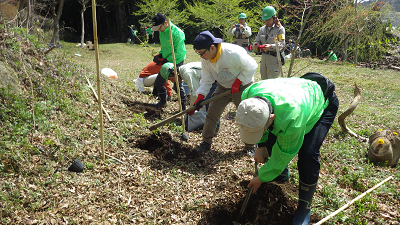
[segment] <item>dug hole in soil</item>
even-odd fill
[[[197,224],[258,224],[279,225],[283,224],[288,225],[290,224],[296,208],[297,202],[289,196],[297,196],[298,188],[291,182],[281,183],[270,182],[262,184],[256,193],[252,194],[242,217],[237,221],[239,213],[244,201],[248,188],[247,189],[248,180],[237,181],[242,188],[238,189],[234,183],[229,187],[234,192],[239,194],[233,195],[228,199],[220,199],[213,208],[204,211],[204,216]],[[180,142],[173,140],[170,134],[161,132],[148,135],[141,136],[135,146],[154,155],[157,159],[172,163],[178,160],[184,161],[186,163],[193,163],[198,166],[205,165],[201,162],[205,160],[192,151],[191,147]],[[309,222],[316,222],[320,219],[312,216]]]

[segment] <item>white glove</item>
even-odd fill
[[[144,85],[143,80],[145,79],[141,78],[137,78],[137,80],[135,82],[139,91],[142,92],[144,91]]]

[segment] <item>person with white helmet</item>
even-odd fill
[[[236,44],[243,47],[244,48],[248,51],[249,49],[249,45],[250,43],[249,38],[252,34],[251,29],[251,27],[247,26],[247,25],[246,21],[247,17],[245,13],[240,13],[238,17],[239,21],[239,23],[238,24],[234,24],[228,31],[228,35],[231,36],[235,36],[234,44]]]
[[[261,78],[264,80],[265,79],[275,78],[279,76],[280,69],[280,65],[278,63],[276,47],[275,42],[275,38],[277,39],[278,47],[279,52],[283,51],[285,47],[285,29],[278,19],[276,15],[276,11],[273,6],[268,6],[263,9],[262,16],[262,20],[264,20],[265,25],[260,28],[254,42],[253,49],[262,52],[262,57],[260,67]]]
[[[335,87],[332,81],[318,73],[310,72],[301,77],[268,79],[253,84],[244,90],[236,114],[236,121],[239,127],[242,141],[251,144],[257,144],[254,158],[256,162],[265,163],[259,170],[257,176],[250,180],[248,187],[254,187],[253,192],[257,191],[262,183],[271,181],[284,182],[289,179],[288,165],[294,157],[298,155],[297,167],[299,172],[299,196],[297,208],[292,221],[292,225],[308,225],[311,212],[311,203],[317,184],[320,168],[319,155],[321,146],[334,120],[338,110],[339,102],[334,91]]]

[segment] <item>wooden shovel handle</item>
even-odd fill
[[[185,114],[191,111],[195,110],[195,106],[192,106],[187,109],[172,116],[151,126],[148,128],[151,130],[155,130],[155,129],[168,123],[175,119],[175,118]],[[231,93],[231,90],[228,90],[218,95],[213,97],[206,100],[201,103],[202,106],[207,104],[213,101],[221,98]]]

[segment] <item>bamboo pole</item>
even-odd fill
[[[179,81],[178,79],[176,62],[174,50],[173,40],[172,36],[172,32],[171,27],[170,20],[168,17],[167,22],[168,20],[169,33],[171,46],[171,50],[172,54],[174,67],[175,81],[177,89],[179,106],[180,108],[180,112],[182,112],[182,103],[180,93]],[[185,116],[181,115],[183,133],[185,133],[185,128],[184,117]]]
[[[96,92],[90,82],[86,75],[85,76],[85,77],[89,85],[89,86],[93,92],[95,96],[96,100],[100,100],[99,99]],[[103,110],[107,117],[110,122],[112,121],[109,115],[105,109],[103,105],[100,106],[102,106],[102,110]]]
[[[101,147],[102,155],[102,159],[105,160],[104,146],[103,127],[103,116],[101,96],[101,83],[100,79],[99,58],[98,45],[97,30],[96,9],[96,1],[92,0],[92,10],[93,30],[94,41],[95,51],[96,64],[97,76],[97,87],[98,97],[99,111],[100,131]]]
[[[282,78],[283,76],[283,71],[280,57],[280,53],[278,43],[276,36],[274,39],[275,43],[275,45],[277,56],[276,55],[277,59],[279,68],[281,76]]]
[[[348,207],[356,201],[360,199],[370,192],[372,191],[383,184],[392,178],[394,177],[392,176],[390,176],[384,180],[368,190],[354,199],[337,210],[331,214],[321,220],[317,223],[313,224],[316,225],[320,225],[328,220],[334,216]]]

